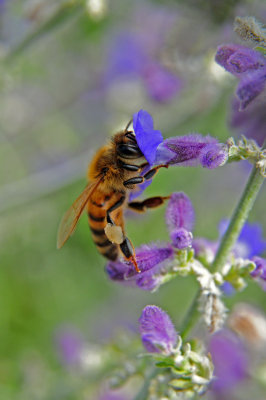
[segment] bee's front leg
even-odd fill
[[[152,179],[156,173],[157,173],[160,168],[168,168],[168,166],[167,164],[163,164],[153,168],[146,173],[142,176],[139,176],[131,178],[123,182],[123,185],[126,187],[130,188],[132,185],[137,184],[143,183],[144,181]]]

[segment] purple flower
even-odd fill
[[[123,78],[132,78],[141,80],[148,93],[153,100],[164,103],[169,101],[179,93],[183,85],[180,78],[177,76],[160,62],[156,58],[155,54],[150,50],[150,44],[145,40],[145,36],[136,33],[122,32],[113,41],[108,47],[107,68],[105,75],[105,79],[106,83],[111,83],[115,80]],[[159,51],[157,46],[156,51]]]
[[[157,63],[154,62],[147,65],[143,70],[142,74],[147,91],[149,93],[150,97],[159,102],[168,102],[183,88],[183,83],[180,78],[175,75],[171,71]]]
[[[223,292],[226,296],[231,296],[235,294],[235,290],[231,283],[227,281],[226,281],[220,286],[222,287],[220,287]]]
[[[110,279],[130,286],[136,286],[144,290],[152,291],[158,288],[163,281],[167,269],[172,263],[177,248],[182,249],[192,246],[192,233],[189,231],[192,229],[194,221],[194,210],[191,201],[185,194],[181,193],[173,193],[170,198],[166,213],[166,221],[172,242],[172,244],[158,244],[144,245],[136,250],[136,261],[141,272],[137,274],[134,265],[123,260],[109,261],[106,267],[106,271]]]
[[[261,147],[265,139],[266,125],[266,102],[264,98],[262,101],[254,101],[249,107],[242,111],[239,111],[240,101],[236,98],[235,98],[232,105],[232,111],[230,123],[231,127],[236,128],[240,134],[252,139],[254,139]]]
[[[6,4],[6,0],[0,0],[0,13],[2,13],[5,9]]]
[[[252,223],[246,222],[243,227],[236,243],[233,250],[237,257],[247,258],[251,258],[262,253],[266,250],[266,240],[263,239],[263,233],[261,225],[258,223]],[[222,220],[219,225],[219,229],[220,235],[224,234],[228,226],[229,222],[228,220]]]
[[[200,156],[200,161],[202,166],[206,168],[212,169],[216,168],[221,165],[223,165],[226,161],[228,157],[227,153],[220,144],[210,144],[208,145],[202,149]]]
[[[178,336],[174,326],[168,314],[158,307],[156,306],[146,306],[143,310],[141,316],[139,320],[140,328],[140,332],[143,344],[147,351],[153,353],[163,353],[170,354],[173,350],[176,345]]]
[[[256,256],[255,255],[252,259],[256,266],[255,270],[252,271],[250,275],[254,278],[259,278],[263,280],[264,281],[266,281],[266,259]]]
[[[157,148],[155,163],[158,164],[164,164],[186,166],[196,166],[201,164],[203,167],[210,168],[215,168],[224,163],[227,158],[227,152],[223,149],[216,139],[210,136],[203,136],[199,134],[190,134],[186,136],[178,136],[164,140]]]
[[[236,93],[240,101],[240,110],[244,110],[263,90],[265,88],[266,82],[266,66],[263,70],[252,73],[254,74],[249,74],[243,77],[240,82],[237,88]]]
[[[237,76],[247,72],[255,71],[265,66],[265,60],[262,54],[255,50],[248,48],[244,46],[233,44],[228,44],[226,45],[222,45],[218,47],[217,52],[215,57],[215,61],[220,65],[224,67],[227,71]]]
[[[212,336],[209,345],[209,350],[211,354],[214,365],[214,374],[217,376],[213,383],[213,390],[220,393],[224,393],[229,392],[247,378],[248,374],[248,358],[244,348],[237,336],[226,330],[224,330],[217,333]]]
[[[180,192],[178,193],[173,193],[169,201],[166,212],[166,222],[174,247],[181,249],[191,246],[192,242],[192,237],[191,230],[193,229],[194,221],[194,209],[192,204],[189,198],[184,193]]]
[[[261,53],[243,46],[232,44],[219,46],[217,52],[215,59],[217,63],[224,67],[227,71],[240,78],[240,81],[236,91],[236,94],[240,101],[240,110],[244,110],[264,89],[266,84],[266,59]]]
[[[178,249],[184,249],[190,247],[191,247],[192,243],[193,236],[191,232],[183,228],[179,228],[171,232],[170,236],[173,243],[173,246]]]
[[[72,328],[66,328],[68,329],[61,330],[56,336],[57,347],[61,358],[64,363],[69,366],[77,364],[79,361],[81,352],[84,346],[84,341],[80,333],[76,330]]]
[[[139,112],[133,115],[133,127],[135,132],[136,138],[138,145],[145,157],[149,164],[153,164],[155,159],[156,151],[157,147],[163,140],[162,133],[158,130],[154,130],[153,120],[151,116],[148,112],[144,110],[140,110]]]
[[[129,400],[129,397],[124,393],[122,392],[121,394],[121,390],[110,390],[102,394],[98,400]]]
[[[129,264],[122,260],[113,261],[107,262],[106,271],[110,279],[130,286],[136,286],[144,290],[154,290],[160,282],[160,276],[156,276],[167,264],[171,262],[174,256],[174,251],[170,244],[162,245],[150,244],[152,245],[144,245],[136,250],[136,260],[141,273],[137,273],[133,265]]]
[[[108,67],[106,73],[106,77],[107,81],[115,80],[124,76],[136,76],[140,75],[142,69],[142,65],[144,58],[146,58],[144,50],[139,44],[137,37],[127,32],[122,32],[116,36],[108,47]]]

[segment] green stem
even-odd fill
[[[198,305],[198,301],[200,294],[200,290],[198,290],[192,302],[188,311],[185,316],[180,328],[181,336],[183,340],[186,339],[189,333],[192,329],[193,327],[196,323],[199,317]]]
[[[151,380],[161,371],[157,368],[154,368],[146,378],[140,390],[134,398],[134,400],[147,400],[148,396],[149,389]]]
[[[227,230],[222,239],[211,268],[213,272],[220,271],[225,263],[232,248],[237,240],[250,211],[255,201],[261,187],[264,179],[256,165],[253,168],[248,181],[241,197],[236,207]],[[194,298],[181,326],[181,333],[182,339],[185,339],[199,318],[198,301],[200,295],[200,291],[198,291]]]
[[[223,267],[227,260],[228,256],[239,236],[244,224],[248,217],[249,213],[252,208],[256,198],[263,183],[264,179],[256,165],[253,168],[243,193],[237,205],[230,221],[230,223],[222,239],[214,260],[212,267],[212,272],[220,271]]]
[[[78,0],[76,1],[70,0],[61,5],[58,9],[49,19],[39,26],[34,31],[30,33],[16,46],[9,51],[6,56],[4,60],[6,63],[13,61],[14,58],[18,56],[29,47],[34,43],[44,36],[51,33],[55,29],[57,28],[67,20],[75,16],[83,10],[81,6],[82,2]]]

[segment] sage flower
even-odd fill
[[[236,94],[240,102],[240,110],[244,110],[257,96],[261,94],[265,87],[266,83],[266,58],[258,51],[240,45],[232,44],[227,44],[225,45],[219,46],[215,57],[216,62],[225,68],[229,72],[240,79],[240,81],[236,90]]]
[[[139,320],[139,326],[142,342],[147,351],[153,353],[160,353],[171,354],[171,353],[176,345],[178,336],[174,326],[168,314],[158,307],[157,306],[147,305],[143,310],[141,316]]]

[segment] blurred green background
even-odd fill
[[[195,280],[189,278],[172,281],[153,294],[136,289],[123,287],[109,281],[104,271],[105,261],[97,252],[91,239],[86,216],[82,217],[74,235],[59,252],[56,248],[56,233],[61,216],[80,193],[86,184],[86,169],[93,153],[115,132],[126,125],[132,114],[143,108],[153,115],[156,128],[161,130],[164,137],[196,132],[213,135],[221,141],[238,134],[228,127],[231,100],[237,81],[217,68],[213,62],[216,46],[224,42],[236,41],[232,26],[235,15],[253,15],[259,17],[266,14],[264,2],[234,1],[131,1],[127,0],[74,2],[40,0],[36,1],[7,0],[0,2],[0,49],[1,62],[0,87],[0,157],[1,161],[0,182],[0,399],[58,399],[91,398],[82,395],[76,397],[64,391],[66,375],[56,348],[55,335],[63,326],[74,326],[92,343],[98,343],[115,334],[117,326],[130,324],[135,328],[142,309],[146,304],[156,304],[167,310],[177,325],[188,308],[196,288]],[[174,167],[159,173],[145,193],[145,197],[168,194],[174,191],[184,191],[190,196],[196,211],[195,236],[204,236],[211,239],[217,238],[217,226],[221,218],[229,217],[250,172],[245,162],[236,165],[232,164],[212,171],[196,168]],[[128,31],[132,34],[140,34],[152,43],[152,36],[157,34],[161,40],[159,52],[153,50],[150,55],[171,69],[183,82],[182,90],[167,101],[157,101],[149,95],[138,76],[117,76],[106,84],[106,72],[112,60],[109,50],[117,33]],[[127,217],[126,225],[128,234],[135,246],[157,240],[168,240],[164,219],[165,206],[142,217]],[[225,301],[229,304],[242,300],[266,308],[264,293],[254,284],[243,292]],[[261,192],[250,217],[250,221],[260,221],[265,226],[265,188]]]

